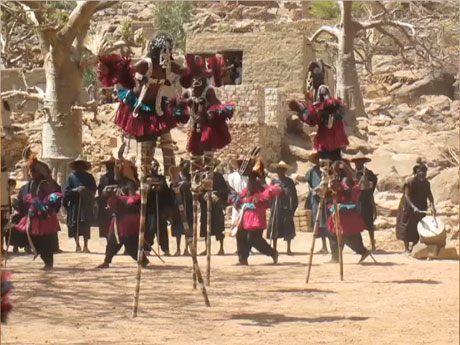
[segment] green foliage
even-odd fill
[[[340,18],[340,10],[337,4],[333,1],[313,1],[311,4],[311,13],[314,17],[327,20],[330,19],[336,19]]]
[[[69,16],[72,11],[77,5],[77,1],[47,1],[44,7],[45,9],[44,17],[48,19],[51,22],[62,24],[68,21]]]
[[[131,39],[132,33],[132,23],[131,19],[127,18],[123,18],[120,24],[120,29],[121,37],[122,39],[127,41]]]
[[[162,31],[168,33],[173,38],[175,46],[183,50],[185,49],[186,34],[183,26],[191,20],[192,16],[193,5],[192,1],[159,1],[155,3],[154,12],[155,25],[158,29],[158,31]]]
[[[83,73],[83,85],[85,88],[92,84],[96,79],[96,73],[94,70],[94,68],[86,68]]]

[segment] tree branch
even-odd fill
[[[324,25],[325,26],[321,26],[309,39],[311,42],[315,42],[321,34],[326,33],[338,39],[339,35],[340,35],[340,31],[338,28],[330,26]]]
[[[100,3],[99,1],[79,1],[77,6],[72,12],[69,17],[69,20],[59,32],[58,35],[66,45],[70,46],[73,42],[78,33],[89,23],[94,12]]]
[[[3,100],[7,100],[11,98],[18,97],[24,98],[22,99],[24,100],[34,100],[39,102],[43,102],[44,100],[44,95],[43,91],[37,93],[33,93],[25,91],[15,90],[11,90],[13,91],[6,91],[1,93],[0,96]]]
[[[415,34],[415,30],[413,26],[411,24],[399,21],[389,20],[384,19],[380,20],[371,21],[363,22],[357,22],[358,28],[358,30],[365,30],[369,29],[374,28],[378,29],[380,26],[380,28],[384,26],[390,26],[402,28],[406,28],[410,30],[413,37]]]
[[[100,11],[109,8],[115,4],[119,2],[117,1],[102,1],[96,8],[94,11],[94,13],[98,11]]]

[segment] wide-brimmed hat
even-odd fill
[[[355,156],[350,158],[350,161],[354,163],[355,162],[359,161],[363,161],[365,163],[370,162],[371,160],[370,158],[362,154]]]
[[[314,163],[312,164],[317,164],[319,161],[319,153],[317,152],[313,152],[315,153],[310,154],[308,158],[309,162]]]
[[[275,167],[276,168],[280,168],[289,169],[289,165],[285,162],[281,160],[281,161],[276,164]]]
[[[71,169],[75,169],[75,165],[78,163],[83,163],[85,167],[86,170],[89,170],[91,167],[91,163],[87,161],[83,155],[81,153],[74,161],[69,164],[69,166]]]

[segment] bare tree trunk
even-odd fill
[[[82,148],[82,110],[71,108],[79,103],[78,102],[82,88],[82,74],[77,61],[72,61],[72,56],[70,52],[64,52],[64,48],[60,51],[58,46],[54,48],[59,52],[54,54],[49,54],[45,60],[46,87],[44,103],[45,110],[48,116],[43,126],[42,133],[42,158],[50,163],[53,173],[59,184],[63,184],[68,171],[68,163],[78,156],[81,152]]]
[[[352,19],[351,10],[352,6],[351,2],[344,1],[342,9],[342,19],[340,31],[338,38],[338,50],[337,73],[337,94],[354,115],[349,114],[345,118],[345,124],[349,127],[354,128],[356,121],[355,117],[366,116],[362,94],[360,88],[359,80],[356,68],[356,63],[354,53],[354,41],[358,29]]]

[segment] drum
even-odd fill
[[[425,216],[418,224],[417,229],[420,237],[420,241],[425,244],[430,245],[437,245],[443,247],[446,243],[446,236],[447,236],[443,222],[439,219],[432,216]]]

